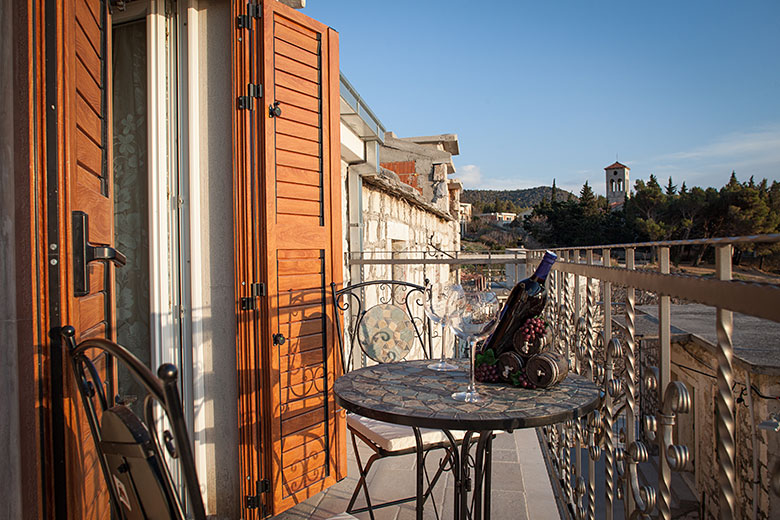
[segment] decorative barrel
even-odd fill
[[[503,381],[511,383],[511,375],[522,369],[524,364],[522,359],[516,352],[508,351],[501,354],[497,359],[498,373],[499,378]]]
[[[527,341],[521,331],[516,332],[513,339],[513,345],[514,349],[521,357],[526,358],[539,354],[547,350],[552,343],[552,331],[548,330],[543,336],[536,338],[532,341]]]
[[[556,385],[565,379],[568,373],[568,365],[567,361],[563,355],[553,351],[547,351],[534,356],[527,360],[526,365],[526,374],[529,381],[538,388],[547,388]]]

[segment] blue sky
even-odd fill
[[[664,185],[670,174],[676,184],[722,187],[733,169],[742,181],[751,176],[780,181],[780,1],[656,0],[651,2],[584,0],[482,2],[454,0],[384,1],[352,0],[308,0],[304,13],[340,31],[340,68],[384,124],[399,136],[458,133],[461,154],[455,158],[457,173],[467,188],[512,189],[550,184],[555,177],[559,186],[577,192],[587,179],[598,193],[604,190],[604,168],[617,158],[631,168],[631,183],[655,173]]]

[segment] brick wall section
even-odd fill
[[[398,175],[401,181],[413,187],[421,194],[424,192],[419,182],[419,175],[416,170],[416,161],[401,161],[399,162],[390,162],[380,163],[380,166],[392,171]]]

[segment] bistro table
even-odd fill
[[[449,440],[452,471],[455,483],[454,518],[490,519],[491,432],[541,426],[585,416],[596,408],[600,400],[600,392],[597,386],[582,376],[571,374],[561,383],[548,390],[529,390],[502,384],[478,384],[478,391],[485,399],[478,403],[459,402],[450,397],[453,392],[465,389],[467,382],[467,362],[458,359],[460,370],[448,372],[439,372],[428,369],[429,359],[380,364],[352,371],[338,378],[333,386],[337,403],[351,412],[377,420],[419,428],[441,429]],[[468,507],[468,494],[472,485],[470,474],[470,447],[476,443],[474,456],[473,509]],[[452,430],[466,430],[459,454]],[[417,497],[417,516],[421,519],[424,497]],[[416,435],[419,450],[420,436]]]

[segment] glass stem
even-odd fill
[[[443,363],[445,362],[445,352],[446,346],[447,332],[449,328],[446,320],[442,320],[442,338],[441,353],[440,362]]]
[[[467,341],[470,354],[470,365],[469,363],[470,371],[469,384],[468,388],[468,392],[475,392],[475,373],[474,369],[475,357],[475,351],[476,341],[473,337],[469,337]]]

